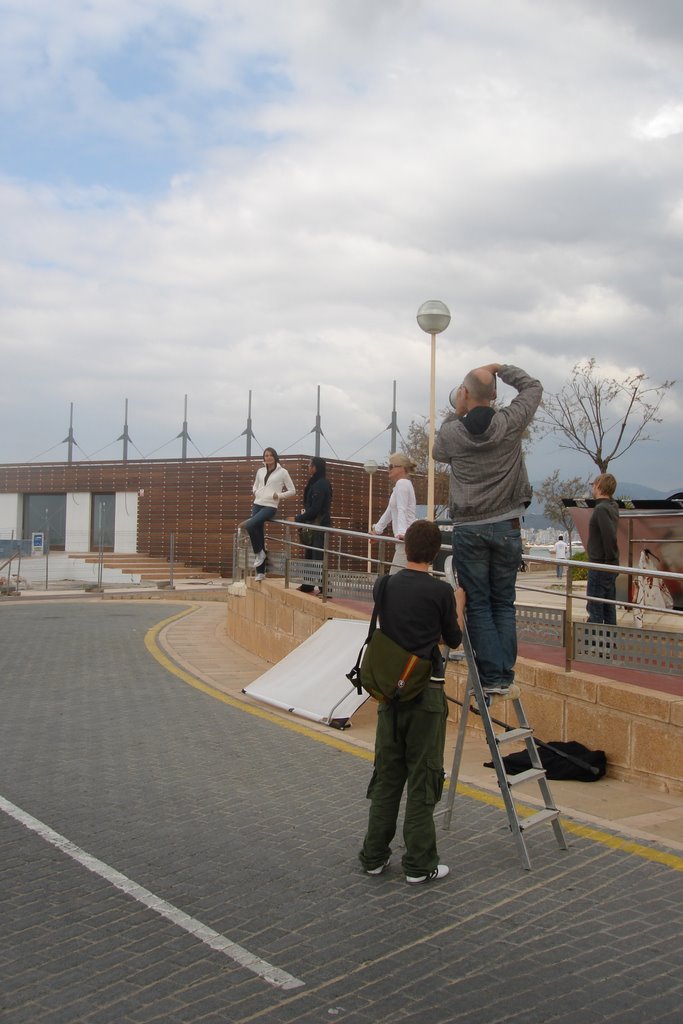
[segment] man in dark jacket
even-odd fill
[[[450,400],[455,410],[443,423],[434,443],[433,458],[451,466],[450,512],[453,523],[453,559],[459,582],[467,593],[468,626],[483,690],[490,695],[510,698],[520,693],[513,681],[517,650],[515,611],[515,584],[522,557],[520,520],[533,496],[522,453],[522,437],[542,399],[542,384],[518,367],[495,363],[471,370]],[[518,392],[509,406],[493,408],[496,397],[496,375]]]
[[[592,489],[596,502],[589,524],[587,547],[588,561],[610,565],[619,565],[619,553],[617,538],[619,511],[617,502],[613,498],[617,484],[615,477],[611,473],[600,474],[593,482]],[[616,624],[616,604],[603,604],[601,600],[589,600],[594,598],[616,601],[616,574],[604,571],[589,569],[587,584],[587,602],[588,622],[612,625]]]

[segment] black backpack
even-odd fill
[[[587,782],[596,781],[606,774],[607,761],[605,752],[601,750],[593,751],[576,741],[555,741],[551,744],[535,739],[540,759],[548,780],[573,780]],[[502,757],[507,775],[516,775],[532,767],[527,749]],[[493,762],[487,762],[485,767],[493,767]]]
[[[390,577],[385,574],[380,580],[367,638],[360,650],[355,665],[346,676],[356,687],[359,695],[364,690],[380,703],[392,704],[403,703],[419,698],[432,677],[433,669],[432,661],[418,656],[406,650],[377,628],[377,620]]]

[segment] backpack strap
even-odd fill
[[[387,574],[380,577],[367,637],[360,649],[356,663],[352,669],[346,674],[347,678],[356,686],[357,693],[361,696],[363,689],[360,679],[360,667],[364,650],[370,642],[377,627],[377,621],[383,601],[383,597],[389,581],[389,575]]]
[[[560,749],[550,744],[534,738],[536,745],[548,750],[560,757],[565,759],[577,767],[594,776],[599,776],[600,772],[599,768],[574,755]]]

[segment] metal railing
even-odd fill
[[[574,573],[583,570],[596,570],[617,576],[624,575],[630,578],[654,578],[683,584],[683,574],[636,567],[525,555],[523,560],[543,564],[554,570],[559,566],[564,567],[563,644],[565,655],[565,671],[570,672],[573,662],[613,665],[634,670],[683,677],[683,626],[678,627],[683,611],[675,608],[663,608],[619,598],[614,600],[576,593],[574,589]],[[652,629],[641,624],[603,624],[577,620],[574,613],[574,603],[587,601],[637,611],[643,615],[648,612],[666,616],[673,626],[671,630]],[[547,594],[547,590],[518,581],[518,590]],[[533,636],[523,636],[524,616],[522,614],[522,637],[532,642],[543,643]]]
[[[335,598],[372,598],[372,590],[376,576],[389,569],[395,545],[401,542],[391,537],[373,535],[358,531],[273,519],[268,523],[282,527],[283,536],[279,538],[270,537],[271,546],[275,540],[282,545],[282,550],[268,551],[268,570],[284,577],[286,589],[294,579],[320,588],[322,602]],[[253,555],[249,546],[247,535],[238,528],[233,548],[233,579],[241,580],[253,566]],[[323,548],[303,543],[298,537],[302,527],[323,535]],[[365,542],[367,553],[359,554],[342,548],[343,542]],[[377,556],[373,556],[370,544],[377,544]],[[310,557],[318,553],[320,558]],[[307,552],[312,554],[305,558]]]
[[[0,593],[19,596],[20,591],[22,548],[20,540],[13,543],[16,545],[15,550],[11,553],[4,560],[0,560]],[[17,569],[16,573],[12,574],[12,569],[14,561],[17,561]]]
[[[552,607],[550,603],[528,604],[517,602],[517,626],[520,639],[536,644],[565,649],[564,670],[570,672],[574,662],[610,665],[646,672],[683,677],[683,625],[677,629],[683,610],[661,608],[621,599],[612,600],[591,597],[590,601],[669,616],[672,630],[653,629],[646,626],[606,625],[587,622],[576,617],[575,602],[587,602],[586,592],[574,590],[574,570],[596,570],[635,577],[654,577],[683,584],[683,574],[628,566],[609,566],[598,563],[524,555],[524,563],[537,563],[554,570],[560,565],[564,567],[563,607]],[[269,537],[269,544],[281,546],[268,555],[269,570],[284,577],[286,589],[295,581],[320,588],[323,603],[333,598],[372,601],[372,589],[377,575],[389,570],[396,540],[391,537],[274,519],[270,523],[282,528],[281,538]],[[235,538],[233,579],[243,579],[254,563],[247,536],[238,530]],[[298,533],[302,526],[323,534],[323,549],[302,543]],[[548,595],[547,588],[533,586],[520,578],[517,584],[518,591]],[[350,544],[368,549],[362,554],[343,549]],[[321,557],[302,557],[308,551]],[[444,545],[442,551],[450,554],[450,546]]]

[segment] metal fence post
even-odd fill
[[[565,672],[571,672],[573,648],[573,620],[572,616],[573,598],[573,568],[567,567],[566,577],[565,594]]]
[[[174,571],[175,549],[175,533],[169,533],[169,559],[170,563],[169,570],[169,588],[174,590]]]
[[[378,549],[378,558],[377,575],[384,575],[386,571],[385,560],[386,542],[380,539]]]
[[[285,547],[284,570],[284,588],[289,590],[290,582],[290,564],[292,540],[291,528],[287,523],[285,526]]]
[[[322,590],[322,602],[326,603],[328,599],[327,595],[328,573],[328,554],[329,550],[328,545],[329,534],[325,531],[323,534],[323,549],[322,572],[322,578],[321,582]]]
[[[49,575],[49,527],[46,527],[44,541],[45,569],[45,590],[48,591]]]

